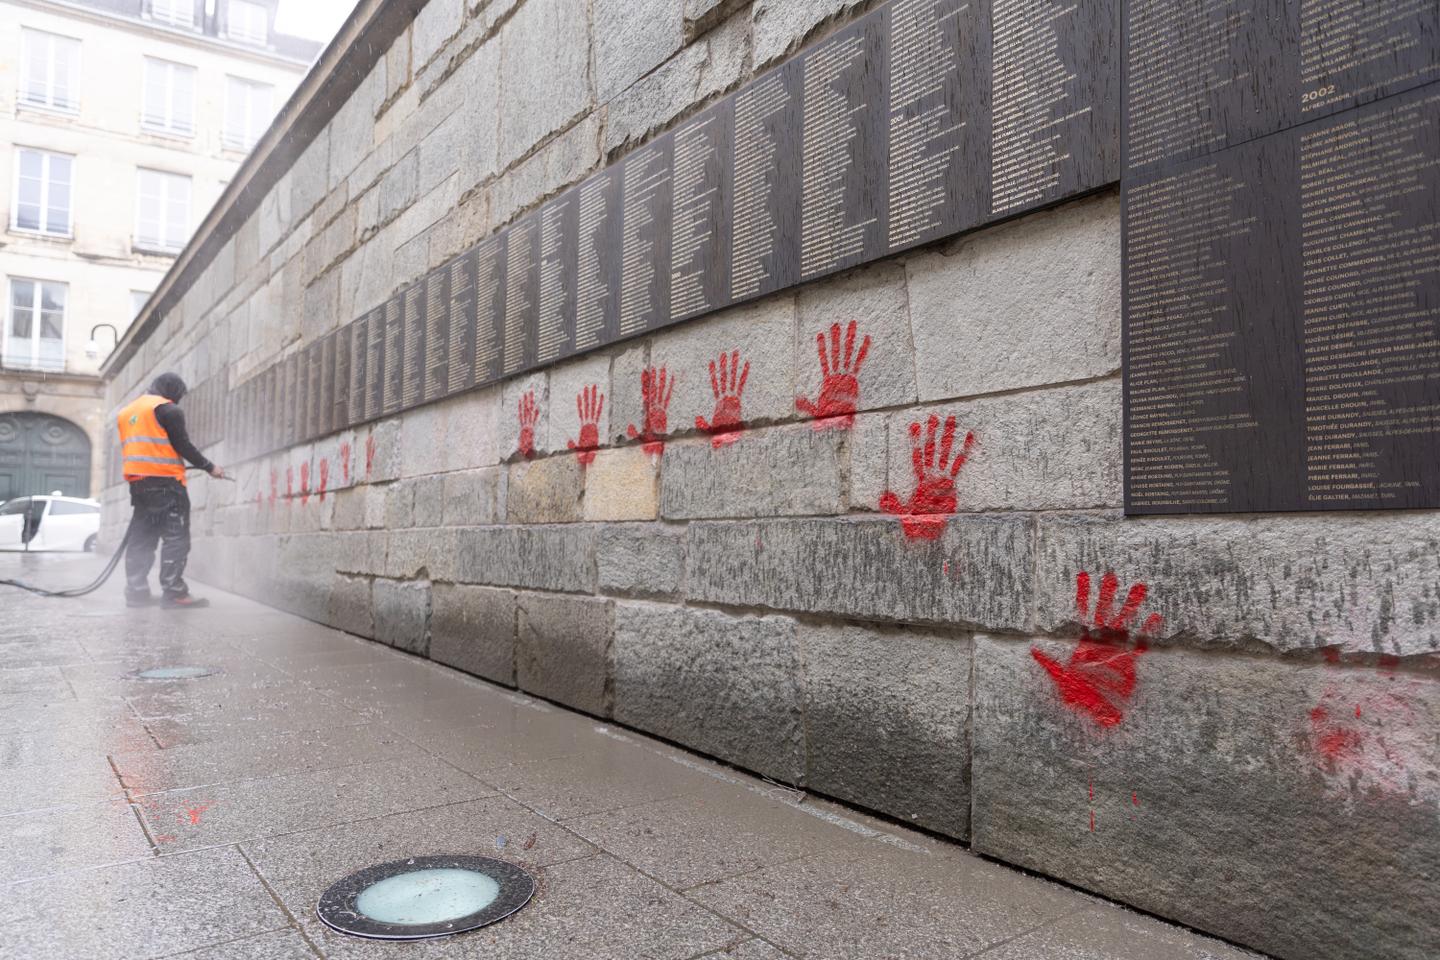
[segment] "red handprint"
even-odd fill
[[[287,466],[286,471],[286,498],[287,506],[289,506],[294,495],[294,471],[293,466]]]
[[[857,354],[854,349],[858,323],[852,319],[848,326],[844,342],[843,357],[841,351],[840,323],[833,323],[830,329],[830,348],[828,356],[824,331],[816,334],[817,349],[822,373],[822,383],[818,399],[814,403],[802,396],[796,399],[797,409],[817,419],[813,429],[850,428],[859,398],[858,376],[871,344],[871,337],[867,334],[864,338]]]
[[[365,471],[367,478],[371,475],[376,452],[376,441],[373,433],[368,435],[366,441],[365,464]]]
[[[328,485],[329,465],[328,458],[321,460],[319,468],[319,476],[318,495],[321,502],[325,499]]]
[[[966,462],[975,442],[973,433],[966,433],[961,450],[951,461],[951,454],[956,432],[956,420],[954,416],[947,417],[937,456],[936,441],[939,419],[937,415],[931,415],[928,420],[922,449],[920,422],[911,422],[912,460],[916,481],[916,487],[908,502],[902,502],[896,494],[888,490],[880,498],[880,508],[885,512],[899,516],[905,536],[910,539],[937,540],[944,531],[949,515],[954,513],[957,505],[955,478]]]
[[[644,413],[643,429],[637,429],[633,423],[628,426],[628,435],[632,438],[645,440],[644,449],[647,454],[657,454],[663,451],[665,434],[667,430],[667,412],[676,379],[668,377],[666,367],[661,367],[658,371],[650,367],[640,373]]]
[[[1054,679],[1063,702],[1087,713],[1103,727],[1115,726],[1124,719],[1123,708],[1134,692],[1137,680],[1135,659],[1147,649],[1147,639],[1161,629],[1164,620],[1157,614],[1148,615],[1140,628],[1138,640],[1133,647],[1128,645],[1130,628],[1147,596],[1148,587],[1141,582],[1131,586],[1120,610],[1113,610],[1120,581],[1112,571],[1102,575],[1094,616],[1094,628],[1087,627],[1068,663],[1063,665],[1032,646],[1031,655]],[[1090,574],[1082,571],[1076,577],[1076,605],[1082,622],[1089,616]]]
[[[273,510],[278,493],[278,470],[271,468],[269,478],[270,483],[269,496],[269,505]]]
[[[342,479],[343,485],[348,486],[350,482],[352,448],[350,443],[347,441],[341,443],[339,450],[342,472]]]
[[[518,413],[520,429],[517,447],[518,451],[527,459],[533,458],[535,453],[534,436],[534,429],[539,417],[539,413],[533,390],[529,390],[521,397],[518,407]]]
[[[716,448],[735,442],[743,428],[743,423],[740,417],[742,396],[751,364],[746,360],[742,369],[740,365],[740,352],[736,350],[728,357],[723,351],[719,356],[718,378],[716,361],[709,362],[709,373],[716,404],[710,423],[700,416],[695,417],[696,427],[702,431],[712,434],[712,446]]]
[[[300,492],[302,505],[308,505],[308,501],[310,496],[310,489],[309,462],[301,463],[300,472],[300,479],[301,483]]]
[[[578,442],[574,440],[566,441],[569,449],[577,451],[577,459],[583,466],[593,462],[599,442],[598,422],[603,410],[605,396],[599,390],[597,385],[593,384],[582,389],[576,398],[576,406],[581,422]]]

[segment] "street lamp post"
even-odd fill
[[[100,358],[100,345],[96,337],[99,330],[108,328],[112,334],[112,341],[111,352],[118,343],[118,330],[113,324],[103,323],[93,327],[85,349],[86,356],[95,361]]]

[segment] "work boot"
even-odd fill
[[[191,609],[209,607],[209,599],[194,597],[187,594],[179,596],[165,596],[161,602],[161,607],[165,609]]]
[[[142,594],[126,594],[126,603],[127,607],[136,608],[154,606],[158,599],[148,593]]]

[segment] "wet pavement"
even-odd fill
[[[990,960],[1234,960],[1255,955],[971,855],[960,847],[739,772],[653,739],[230,595],[196,586],[215,603],[205,611],[127,610],[117,577],[100,592],[80,600],[48,600],[0,587],[0,767],[10,788],[0,793],[0,878],[8,908],[0,913],[0,958],[312,958],[316,957],[635,958],[986,958]],[[518,914],[478,931],[437,940],[387,944],[336,934],[314,916],[327,886],[362,867],[406,856],[485,855],[521,865],[539,881],[536,897]],[[93,556],[0,554],[0,575],[55,588],[86,583],[101,565]],[[161,666],[207,666],[220,672],[184,682],[135,679],[134,671]]]

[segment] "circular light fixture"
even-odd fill
[[[196,679],[216,674],[220,671],[215,668],[199,666],[172,666],[151,668],[137,671],[132,675],[135,679],[150,680],[181,680]]]
[[[411,858],[368,867],[335,883],[321,896],[316,915],[328,926],[342,933],[375,939],[410,940],[449,935],[475,929],[503,919],[523,907],[534,893],[535,882],[527,872],[506,861],[467,855]]]

